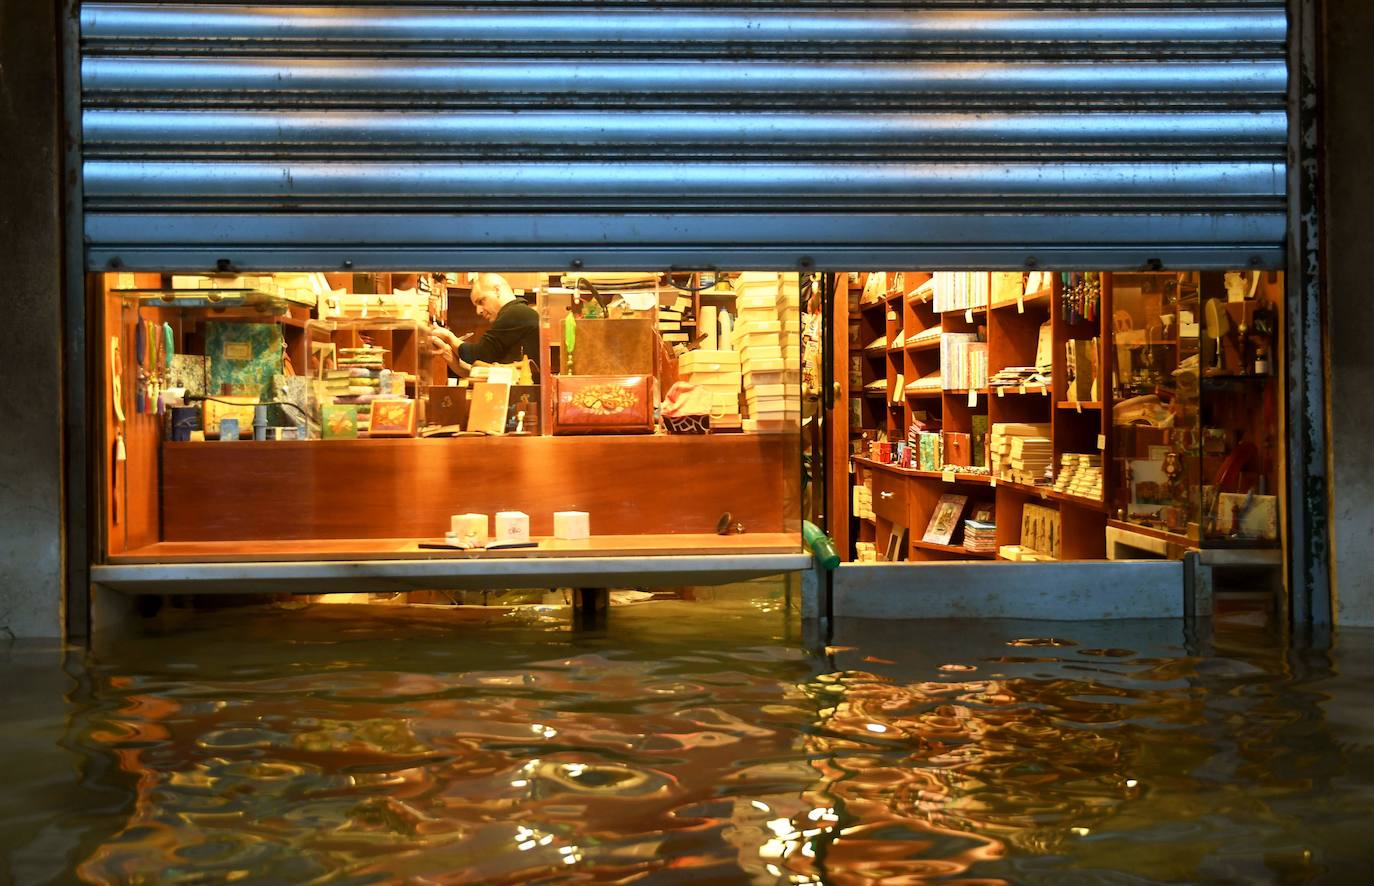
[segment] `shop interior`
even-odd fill
[[[230,275],[108,273],[91,277],[91,295],[104,309],[104,550],[110,563],[310,559],[564,556],[796,552],[801,547],[801,421],[803,283],[797,274],[476,274],[464,272]],[[483,344],[514,322],[519,346],[493,349]]]
[[[261,275],[101,274],[90,279],[103,313],[103,547],[110,562],[756,553],[796,552],[802,545],[804,519],[827,525],[842,559],[857,562],[1178,558],[1190,550],[1223,549],[1281,555],[1283,275],[1278,272],[894,271],[851,273],[304,273]],[[529,324],[519,350],[466,352],[499,325],[513,302]],[[834,359],[833,401],[822,388],[825,359]]]
[[[884,272],[844,276],[839,282],[845,334],[835,342],[847,372],[850,517],[841,543],[857,561],[1048,560],[1179,558],[1192,549],[1252,551],[1252,561],[1268,563],[1281,552],[1283,434],[1280,395],[1283,275],[1269,271],[1221,273],[961,272]]]

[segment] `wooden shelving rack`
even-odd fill
[[[858,366],[864,387],[848,394],[858,399],[847,414],[860,420],[850,426],[852,483],[873,485],[874,521],[851,521],[855,540],[873,542],[882,556],[894,527],[907,527],[909,540],[905,556],[911,560],[995,559],[995,555],[967,552],[959,544],[941,545],[920,541],[934,509],[943,493],[956,491],[969,497],[964,519],[978,503],[994,503],[998,545],[1020,544],[1022,508],[1032,503],[1058,510],[1062,522],[1061,559],[1100,559],[1105,557],[1106,503],[1058,493],[1047,486],[1027,486],[979,474],[918,471],[872,462],[861,445],[882,430],[889,441],[904,440],[913,418],[922,414],[939,421],[943,431],[971,433],[974,416],[987,416],[989,426],[1013,421],[1051,424],[1055,467],[1063,453],[1099,453],[1105,466],[1110,464],[1111,388],[1105,349],[1110,335],[1111,274],[1102,274],[1102,299],[1093,322],[1068,323],[1059,311],[1064,289],[1057,273],[1051,288],[996,302],[987,307],[937,313],[932,302],[914,294],[933,275],[909,270],[901,273],[901,286],[881,299],[848,312],[850,331],[836,335],[844,357],[837,365]],[[1007,366],[1034,366],[1040,326],[1051,324],[1053,364],[1052,385],[990,391],[980,388],[973,406],[967,390],[897,390],[899,376],[904,386],[940,369],[940,340],[912,342],[919,332],[938,326],[942,333],[980,332],[988,344],[988,376]],[[1089,340],[1098,338],[1098,401],[1077,403],[1069,400],[1064,343],[1071,339]],[[863,348],[883,335],[888,346],[881,350]],[[868,391],[867,385],[882,379],[886,383],[881,392]],[[837,289],[837,299],[847,292],[843,285]]]

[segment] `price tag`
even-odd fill
[[[950,483],[956,482],[955,471],[950,469],[947,469],[942,472],[942,478],[943,482]]]
[[[1005,386],[999,386],[996,388],[997,392],[997,396],[1000,398],[1004,396],[1005,392]]]
[[[1099,434],[1097,438],[1097,446],[1098,450],[1105,450],[1106,444],[1106,436],[1103,434]]]
[[[977,407],[978,403],[978,392],[975,388],[968,391],[968,398],[967,405],[970,407]]]
[[[1023,383],[1019,385],[1019,394],[1024,396],[1028,392],[1026,384]]]
[[[990,485],[993,489],[997,487],[997,478],[994,476],[990,476]]]
[[[971,306],[970,308],[966,309],[965,316],[965,322],[969,324],[973,324],[973,310]]]
[[[1075,406],[1077,413],[1081,415],[1083,410],[1082,411],[1082,406],[1081,401],[1075,401]]]
[[[1024,292],[1018,292],[1017,297],[1017,310],[1018,314],[1024,313]]]
[[[120,289],[133,289],[137,287],[136,279],[134,273],[122,272],[117,274],[116,287]]]

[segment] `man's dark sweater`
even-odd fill
[[[514,363],[527,355],[536,365],[539,361],[539,322],[537,310],[518,298],[502,306],[492,326],[474,343],[466,341],[459,346],[458,355],[462,361],[471,364],[479,362],[490,363]]]

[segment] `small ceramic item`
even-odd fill
[[[495,519],[495,534],[494,541],[499,543],[510,542],[529,542],[529,518],[526,513],[515,511],[497,512]]]
[[[568,540],[584,540],[590,537],[588,512],[576,511],[554,512],[554,534],[557,539]]]
[[[488,533],[489,519],[487,514],[468,513],[452,515],[449,541],[464,547],[482,547],[488,542]]]

